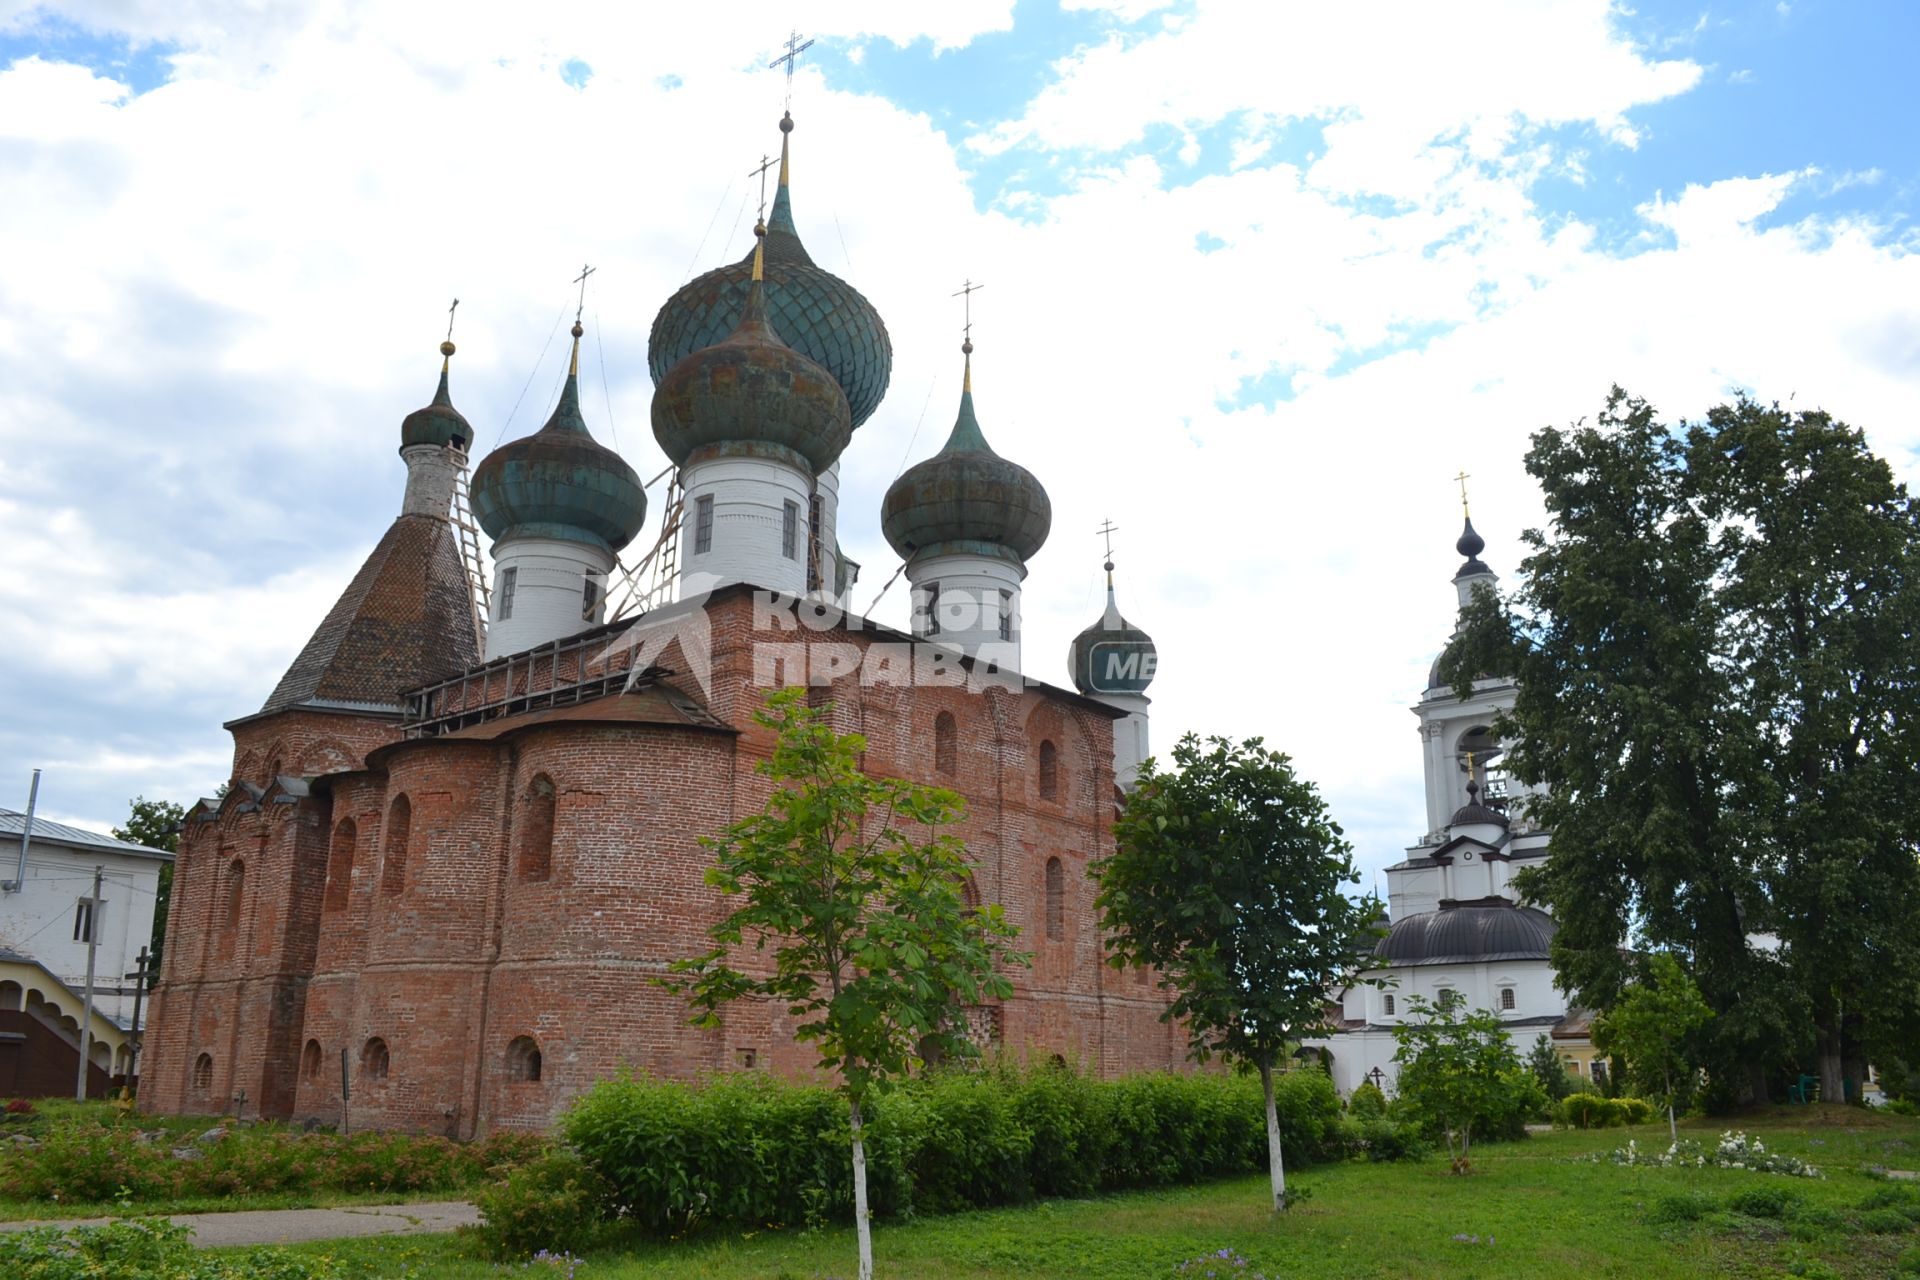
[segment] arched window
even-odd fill
[[[1047,800],[1055,800],[1058,796],[1058,749],[1051,740],[1041,742],[1038,753],[1038,789],[1040,797]]]
[[[528,1083],[541,1081],[542,1075],[542,1054],[536,1041],[528,1036],[521,1036],[512,1040],[507,1047],[507,1076],[510,1081]]]
[[[982,905],[980,892],[973,876],[969,875],[963,878],[960,885],[961,896],[964,908],[970,911],[977,911]]]
[[[339,910],[345,908],[349,900],[357,834],[356,825],[352,819],[346,819],[336,826],[329,862],[328,875],[324,904],[327,910]]]
[[[1065,937],[1065,896],[1064,869],[1059,857],[1050,857],[1045,864],[1045,932],[1049,941],[1062,941]]]
[[[385,849],[382,867],[382,891],[389,895],[396,895],[404,890],[410,838],[411,807],[408,797],[403,794],[394,799],[388,813],[385,836]]]
[[[1448,1010],[1454,1008],[1459,1003],[1459,995],[1457,991],[1450,988],[1442,987],[1437,989],[1435,1004],[1439,1010]]]
[[[957,727],[955,719],[951,713],[943,711],[936,716],[934,727],[934,761],[936,770],[942,774],[951,776],[957,772]]]
[[[309,1039],[303,1049],[301,1068],[301,1076],[308,1081],[316,1081],[320,1079],[323,1063],[323,1051],[317,1039]]]
[[[363,1077],[374,1080],[383,1080],[387,1078],[389,1069],[389,1052],[385,1041],[379,1037],[373,1037],[367,1041],[362,1051],[360,1064]]]
[[[227,892],[219,944],[221,954],[230,956],[235,946],[243,914],[245,879],[245,866],[243,860],[235,859],[229,865],[227,877]]]
[[[195,1060],[192,1073],[192,1090],[200,1094],[210,1093],[212,1087],[213,1061],[210,1054],[203,1052]]]
[[[1500,988],[1500,1009],[1505,1010],[1513,1010],[1516,1006],[1516,997],[1514,988],[1510,986]]]
[[[523,881],[546,881],[550,876],[556,802],[555,785],[546,774],[538,774],[531,782],[525,797],[518,862],[518,875]]]
[[[1394,1016],[1396,1012],[1396,1004],[1395,997],[1391,994],[1384,995],[1384,1014],[1388,1016]]]

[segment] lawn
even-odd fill
[[[1835,1107],[1783,1110],[1744,1119],[1738,1125],[1780,1150],[1807,1157],[1829,1174],[1817,1181],[1731,1170],[1662,1170],[1576,1162],[1576,1157],[1636,1140],[1644,1147],[1665,1148],[1663,1128],[1556,1133],[1479,1150],[1472,1175],[1454,1176],[1440,1159],[1397,1165],[1344,1164],[1304,1170],[1296,1182],[1310,1194],[1305,1203],[1277,1219],[1264,1211],[1264,1178],[1241,1179],[1191,1190],[1132,1194],[876,1225],[877,1272],[884,1277],[1167,1277],[1181,1260],[1231,1247],[1268,1276],[1363,1277],[1656,1277],[1780,1275],[1880,1277],[1898,1273],[1903,1255],[1920,1262],[1920,1187],[1872,1176],[1871,1168],[1920,1169],[1920,1122]],[[583,1280],[624,1277],[826,1277],[851,1275],[854,1246],[851,1228],[814,1232],[758,1232],[665,1245],[643,1244],[595,1253],[578,1271]],[[416,1237],[303,1246],[339,1257],[354,1277],[500,1277],[503,1269],[469,1256],[465,1243],[453,1237]],[[1764,1215],[1735,1211],[1734,1198],[1758,1188],[1781,1192],[1785,1202],[1744,1204]],[[1874,1195],[1902,1198],[1912,1214],[1861,1206]],[[1694,1122],[1689,1135],[1710,1144],[1723,1124]]]

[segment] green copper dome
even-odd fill
[[[1080,633],[1071,643],[1069,657],[1071,677],[1076,688],[1084,694],[1143,694],[1157,672],[1157,651],[1148,633],[1126,621],[1117,608],[1109,563],[1106,609],[1101,619]]]
[[[455,346],[449,341],[442,344],[443,366],[435,396],[431,404],[408,415],[402,422],[402,449],[417,445],[445,446],[451,443],[463,450],[469,449],[473,436],[470,424],[450,403],[448,366]]]
[[[783,137],[781,176],[765,239],[765,290],[769,323],[787,345],[829,372],[847,397],[853,428],[860,426],[879,406],[890,380],[892,352],[890,338],[881,316],[858,290],[814,264],[795,231],[790,205],[786,141]],[[738,262],[709,271],[684,285],[664,304],[654,320],[648,343],[648,366],[657,385],[673,367],[692,353],[721,343],[733,331],[745,309],[754,255],[750,252]],[[792,128],[790,115],[781,122],[783,136]]]
[[[646,497],[637,473],[617,454],[596,442],[587,431],[578,403],[577,360],[580,327],[575,324],[575,359],[550,420],[535,434],[503,445],[485,457],[473,474],[470,495],[474,516],[495,542],[518,538],[544,537],[586,543],[617,554],[645,524]]]
[[[882,521],[885,538],[903,558],[949,544],[986,544],[1025,562],[1045,544],[1051,521],[1051,503],[1041,483],[1026,469],[995,454],[985,440],[975,416],[968,365],[957,422],[943,450],[906,471],[890,487],[883,502]]]
[[[764,283],[752,280],[740,322],[724,340],[683,358],[660,379],[652,402],[652,422],[657,441],[674,465],[682,467],[695,449],[725,443],[780,446],[804,456],[816,474],[831,466],[849,442],[852,428],[847,399],[830,372],[789,347],[768,324]]]

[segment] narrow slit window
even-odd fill
[[[517,567],[511,566],[501,569],[498,608],[496,618],[503,621],[512,618],[517,576]]]
[[[925,634],[930,636],[939,634],[940,630],[939,612],[940,590],[937,581],[928,588],[925,596],[926,606],[926,617]]]
[[[1010,591],[1002,589],[999,594],[999,638],[1003,641],[1011,641],[1013,634],[1013,618],[1012,595]]]
[[[594,615],[598,599],[598,585],[592,577],[588,576],[584,580],[584,585],[582,603],[582,620],[592,620]]]
[[[786,500],[783,507],[782,542],[782,555],[788,559],[796,559],[798,555],[798,536],[799,504],[791,500]]]
[[[703,495],[696,500],[696,506],[694,537],[694,553],[699,554],[710,552],[712,548],[713,524],[713,495]]]
[[[807,584],[808,591],[817,591],[821,585],[821,562],[823,527],[823,507],[821,497],[816,493],[811,496],[809,506]]]

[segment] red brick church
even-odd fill
[[[776,684],[806,683],[840,729],[865,734],[869,771],[953,788],[964,795],[974,900],[1001,902],[1035,961],[1011,973],[1012,998],[965,1011],[977,1039],[1016,1054],[1070,1055],[1103,1074],[1182,1065],[1185,1036],[1159,1020],[1166,1001],[1144,975],[1105,968],[1086,866],[1107,846],[1114,808],[1144,754],[1153,644],[1109,605],[1068,654],[1069,688],[1021,674],[1020,585],[1049,532],[1050,504],[1036,477],[991,450],[974,411],[970,364],[952,437],[885,494],[882,524],[913,592],[912,633],[898,633],[844,610],[857,569],[838,549],[839,457],[885,393],[893,351],[882,319],[856,290],[813,264],[793,227],[784,136],[779,194],[750,256],[692,280],[662,306],[649,342],[655,435],[674,466],[650,563],[670,588],[621,605],[622,552],[646,526],[647,492],[630,465],[592,438],[579,406],[576,363],[544,428],[495,450],[466,478],[471,429],[451,399],[447,360],[432,404],[403,419],[400,448],[408,473],[401,511],[260,710],[232,722],[234,771],[223,797],[194,806],[179,847],[163,972],[154,1000],[141,1104],[158,1112],[225,1112],[473,1136],[504,1127],[544,1127],[571,1096],[625,1066],[675,1078],[736,1069],[811,1070],[783,1008],[734,1007],[719,1030],[692,1029],[680,999],[652,983],[670,961],[699,952],[724,903],[702,880],[711,857],[696,841],[763,804],[767,785],[753,770],[771,743],[750,717]],[[492,542],[491,581],[460,541],[467,508]]]

